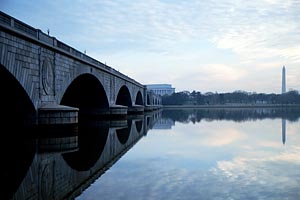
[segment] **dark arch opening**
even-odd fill
[[[6,127],[10,129],[12,128],[15,129],[17,128],[21,130],[25,127],[32,125],[34,121],[36,115],[36,111],[34,106],[30,98],[22,86],[18,81],[5,67],[1,65],[0,68],[0,92],[1,90],[0,107],[1,111],[0,124],[1,127]]]
[[[148,93],[147,96],[147,105],[150,105],[150,97]]]
[[[98,79],[94,76],[90,74],[84,74],[79,76],[70,84],[62,98],[61,103],[63,105],[79,108],[79,117],[83,115],[92,115],[107,111],[109,109],[109,105],[106,93],[102,85]]]
[[[121,144],[126,144],[127,141],[129,137],[131,128],[132,120],[128,120],[127,123],[127,127],[119,129],[116,130],[116,133],[119,140]]]
[[[72,169],[79,171],[86,171],[93,167],[100,157],[104,149],[107,140],[109,129],[109,124],[103,123],[102,121],[94,120],[88,119],[90,120],[80,120],[78,128],[78,151],[73,152],[69,153],[64,153],[63,156],[64,159]]]
[[[121,105],[131,107],[132,105],[132,103],[130,93],[127,87],[126,86],[122,86],[119,91],[117,97],[116,103],[117,105]]]
[[[17,190],[25,177],[29,168],[30,168],[36,152],[36,145],[35,140],[31,138],[33,133],[32,127],[35,123],[36,115],[36,110],[30,98],[24,88],[14,76],[2,65],[0,65],[0,90],[1,94],[0,101],[0,124],[1,140],[0,144],[1,168],[1,180],[5,185],[5,189],[1,195],[4,199],[10,199]]]
[[[143,105],[143,101],[141,92],[139,91],[138,91],[135,102],[136,105]]]

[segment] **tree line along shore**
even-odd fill
[[[201,92],[197,92],[193,91],[192,93],[188,92],[180,92],[174,93],[170,95],[166,95],[162,96],[162,103],[163,107],[187,107],[210,108],[238,108],[269,107],[299,107],[300,103],[300,96],[299,92],[295,90],[290,91],[282,94],[278,94],[252,93],[241,91],[237,91],[230,93],[214,93],[210,92],[202,94]]]

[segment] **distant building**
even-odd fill
[[[148,84],[150,85],[146,85],[147,89],[153,91],[154,94],[155,92],[155,94],[163,96],[164,95],[170,95],[174,93],[175,93],[175,89],[174,87],[173,89],[171,84]]]

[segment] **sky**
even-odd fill
[[[143,84],[171,84],[177,92],[183,91],[216,92],[220,93],[241,90],[249,92],[266,93],[281,93],[281,80],[282,66],[286,67],[286,84],[287,90],[300,90],[300,0],[254,0],[250,1],[238,0],[210,0],[204,1],[188,0],[184,1],[180,0],[91,0],[87,1],[75,0],[0,0],[0,10],[46,33],[50,29],[50,35],[100,61]]]

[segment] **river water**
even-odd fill
[[[168,110],[164,111],[161,118],[140,142],[139,142],[100,178],[81,194],[77,199],[159,199],[277,199],[300,199],[300,124],[296,112],[292,111],[286,112],[266,109],[258,110]]]
[[[27,171],[18,182],[18,186],[14,187],[14,199],[22,199],[23,194],[28,199],[40,199],[41,197],[52,199],[66,198],[80,200],[105,199],[143,199],[147,200],[186,199],[272,199],[300,199],[300,110],[272,109],[191,109],[177,110],[172,109],[160,111],[147,117],[143,116],[132,119],[124,126],[121,121],[115,124],[112,132],[111,122],[108,128],[102,125],[93,126],[94,135],[101,132],[102,136],[92,136],[94,141],[104,141],[93,146],[94,142],[84,142],[88,145],[80,145],[81,136],[78,136],[79,148],[73,151],[66,151],[62,149],[54,151],[42,151],[41,138],[35,143],[39,148],[27,158],[33,161],[25,167]],[[28,178],[33,186],[28,187]],[[35,179],[33,172],[39,173]],[[29,198],[27,193],[32,194]],[[70,184],[70,188],[65,187]],[[60,191],[64,187],[68,188]]]

